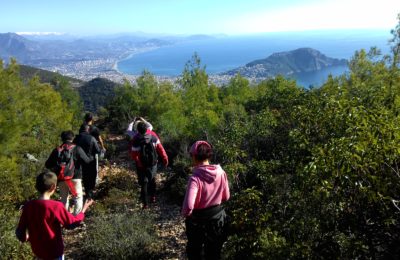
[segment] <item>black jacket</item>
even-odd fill
[[[101,150],[96,139],[89,133],[85,132],[82,132],[75,138],[74,143],[81,147],[86,153],[86,154],[90,156],[94,156],[96,154],[100,154]]]
[[[73,152],[74,154],[74,158],[75,170],[73,179],[82,179],[82,174],[81,165],[84,164],[88,164],[94,160],[94,157],[90,155],[88,156],[85,152],[81,147],[77,145],[74,150]],[[50,170],[54,171],[57,166],[58,155],[58,151],[56,147],[52,152],[49,157],[45,163],[45,167]]]

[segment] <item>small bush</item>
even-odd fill
[[[122,212],[127,211],[128,208],[133,208],[135,199],[131,199],[137,197],[136,192],[130,191],[125,191],[115,188],[111,188],[113,189],[109,190],[108,195],[102,202],[103,206],[108,210],[112,212]]]
[[[188,179],[191,173],[190,168],[189,166],[188,168],[188,163],[183,161],[177,161],[174,166],[174,170],[175,174],[174,174],[170,177],[169,178],[165,184],[164,189],[167,192],[169,199],[179,204],[181,204],[184,198],[186,191],[186,187]]]
[[[103,179],[103,182],[99,185],[97,195],[98,198],[101,198],[107,196],[111,190],[115,188],[122,191],[129,192],[137,191],[138,187],[137,181],[133,174],[128,171],[122,170],[124,171],[119,171],[118,173],[110,174],[106,175]]]
[[[153,216],[146,212],[134,212],[132,213],[117,213],[105,215],[101,214],[94,217],[88,226],[86,235],[82,240],[83,244],[82,249],[85,259],[158,259],[157,251],[159,251],[157,238],[153,224],[154,223]]]
[[[9,208],[4,207],[0,209],[0,245],[1,259],[32,259],[33,257],[29,242],[27,243],[20,243],[17,239],[15,235],[15,229],[17,225],[20,213]],[[14,209],[11,205],[8,206]]]

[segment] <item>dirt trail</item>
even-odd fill
[[[167,173],[159,172],[156,177],[158,194],[156,203],[152,204],[148,210],[152,211],[156,216],[156,229],[162,244],[161,249],[165,259],[185,259],[185,247],[186,241],[184,220],[180,215],[180,206],[172,202],[168,201],[168,197],[163,194],[162,189],[167,179]],[[115,156],[106,164],[100,164],[99,177],[100,175],[100,183],[107,174],[118,174],[118,172],[129,170],[134,177],[136,174],[132,169],[132,163],[128,157],[127,148],[127,142],[122,135],[109,135],[106,142],[114,145],[115,149]],[[81,240],[86,230],[85,226],[72,230],[65,230],[64,237],[66,246],[65,251],[65,255],[66,259],[84,259],[79,253],[79,240]],[[89,217],[86,221],[87,222],[91,221]]]

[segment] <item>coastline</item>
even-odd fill
[[[114,62],[111,69],[123,75],[128,75],[135,76],[137,75],[127,73],[120,71],[118,67],[118,63],[132,58],[133,57],[138,54],[147,52],[155,50],[160,48],[162,47],[148,47],[144,48],[139,48],[135,50],[129,51],[122,55],[120,56],[123,58],[119,59],[117,58],[115,62]]]

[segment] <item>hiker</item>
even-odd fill
[[[153,130],[153,126],[147,121],[142,117],[135,117],[131,123],[130,122],[126,131],[126,133],[130,138],[131,139],[134,137],[137,132],[137,126],[139,122],[143,122],[146,124],[147,130],[148,128],[151,132]]]
[[[29,241],[33,252],[38,259],[64,259],[64,247],[61,228],[73,228],[83,221],[85,213],[94,200],[87,200],[82,209],[81,213],[75,216],[67,211],[62,203],[57,201],[51,200],[51,196],[55,193],[57,182],[57,177],[55,173],[51,172],[43,172],[38,175],[36,179],[36,188],[40,194],[38,199],[27,202],[22,209],[22,213],[19,222],[18,226],[15,232],[18,239],[22,242]]]
[[[205,259],[220,259],[220,254],[222,246],[226,239],[224,228],[225,228],[226,215],[224,209],[221,204],[229,199],[230,195],[227,177],[225,172],[220,165],[213,165],[209,163],[213,152],[210,144],[205,141],[197,141],[191,146],[190,155],[192,159],[193,167],[192,174],[188,181],[186,193],[181,212],[185,218],[186,232],[188,240],[186,250],[188,259],[201,259],[203,247],[204,251]]]
[[[141,186],[141,198],[144,209],[148,207],[148,196],[151,196],[151,202],[155,203],[156,197],[155,199],[156,185],[155,177],[157,170],[157,157],[160,156],[166,168],[168,165],[168,157],[157,135],[153,131],[149,130],[144,122],[138,122],[137,129],[138,133],[132,138],[130,145],[130,155],[135,162],[140,186]]]
[[[100,130],[94,124],[93,118],[93,114],[91,113],[86,113],[84,119],[84,121],[80,128],[79,132],[82,132],[87,124],[88,126],[89,124],[89,133],[97,140],[100,145],[100,148],[104,151],[106,150],[104,144],[103,140],[100,134]]]
[[[62,145],[54,149],[45,163],[46,168],[56,173],[58,178],[58,186],[60,191],[61,201],[68,211],[69,207],[69,194],[72,194],[74,205],[73,214],[76,215],[82,210],[83,202],[82,179],[82,174],[81,165],[84,163],[88,164],[94,160],[94,156],[88,156],[82,148],[73,144],[74,134],[71,130],[67,131],[63,131],[61,134]]]
[[[106,151],[102,137],[101,137],[99,128],[94,125],[93,114],[89,112],[85,114],[84,121],[80,128],[79,132],[80,132],[84,130],[86,125],[89,125],[89,133],[97,140],[99,145],[101,149],[100,152],[95,155],[96,165],[96,183],[98,182],[99,162],[99,157],[103,159]]]
[[[99,154],[101,150],[96,140],[90,133],[90,125],[85,125],[81,127],[79,135],[75,137],[74,143],[82,148],[88,156],[92,156],[94,157]],[[86,198],[93,198],[93,191],[96,185],[97,173],[97,163],[95,159],[89,163],[82,163],[82,178],[83,184],[85,191]]]

